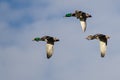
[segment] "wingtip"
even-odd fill
[[[104,58],[104,56],[101,56],[101,58]]]
[[[106,55],[101,53],[101,58],[104,58],[105,56]]]
[[[83,30],[84,33],[86,30]]]
[[[50,59],[52,55],[47,55],[47,59]]]

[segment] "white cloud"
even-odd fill
[[[76,0],[72,1],[65,0],[59,1],[52,0],[48,1],[44,1],[42,0],[42,3],[46,4],[46,6],[39,6],[40,3],[41,5],[41,0],[40,1],[36,0],[31,0],[30,3],[32,5],[26,8],[22,8],[17,10],[10,7],[10,3],[6,2],[7,3],[1,3],[0,9],[3,11],[2,14],[3,15],[0,21],[0,37],[1,35],[0,44],[0,71],[1,69],[0,75],[1,73],[0,79],[3,80],[40,80],[38,79],[44,80],[48,80],[46,79],[53,80],[71,80],[80,79],[89,80],[87,79],[98,80],[114,80],[112,79],[118,80],[120,79],[119,74],[120,73],[119,68],[120,67],[119,62],[119,51],[118,46],[119,40],[120,38],[118,37],[119,31],[119,14],[118,16],[116,9],[115,11],[116,6],[115,4],[119,2],[117,1],[109,1],[109,3],[106,1],[80,1]],[[110,35],[111,39],[109,40],[108,45],[107,53],[104,59],[103,60],[100,56],[99,48],[99,44],[98,41],[88,41],[84,38],[88,35],[91,34],[99,33],[98,32],[104,33]],[[45,46],[45,42],[31,42],[34,37],[44,36],[45,35],[49,35],[54,36],[60,38],[59,42],[55,43],[55,50],[53,55],[51,59],[47,60],[46,57]],[[85,33],[82,32],[80,24],[78,19],[72,18],[63,18],[63,17],[67,12],[71,12],[75,10],[76,9],[80,9],[91,14],[93,17],[87,20],[88,21],[88,25],[87,29]],[[30,15],[31,18],[33,18],[33,22],[25,24],[26,23],[21,23],[23,24],[21,28],[17,28],[17,26],[14,28],[10,26],[8,22],[10,21],[23,20],[20,18],[24,18],[25,15]],[[19,0],[21,4],[23,0]]]

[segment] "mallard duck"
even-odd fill
[[[100,41],[100,45],[101,57],[104,57],[106,52],[107,42],[107,41],[110,37],[108,35],[100,34],[96,34],[94,35],[90,35],[86,37],[87,40],[91,40],[96,39]]]
[[[44,36],[40,38],[38,37],[34,38],[33,41],[38,41],[36,42],[40,41],[44,41],[47,42],[46,47],[46,51],[48,60],[51,56],[52,56],[54,48],[54,42],[60,41],[59,40],[59,39],[49,36]]]
[[[86,19],[92,17],[91,15],[82,11],[80,11],[76,10],[75,13],[68,13],[63,17],[75,17],[80,20],[80,22],[83,32],[87,31],[86,30],[86,25],[87,27],[86,20]]]

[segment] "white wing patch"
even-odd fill
[[[107,48],[106,42],[100,41],[100,45],[101,57],[104,57],[106,52],[106,46]]]
[[[53,45],[51,44],[46,44],[46,48],[47,58],[50,58],[52,56],[53,52]]]
[[[80,20],[81,28],[82,26],[82,31],[85,32],[86,30],[86,24],[87,26],[86,21],[84,21]]]

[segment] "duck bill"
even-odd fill
[[[35,41],[33,38],[32,41]]]
[[[85,39],[89,40],[87,36]]]
[[[88,37],[86,37],[87,40],[92,40]]]

